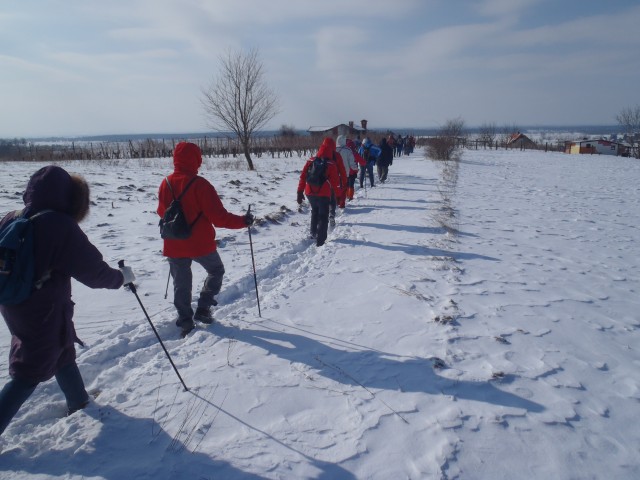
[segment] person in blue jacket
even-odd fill
[[[359,179],[361,188],[364,188],[365,175],[368,173],[371,188],[375,186],[374,181],[374,168],[377,159],[381,152],[379,147],[373,144],[369,138],[365,137],[363,140],[358,152],[366,162],[366,165],[360,167],[360,174]]]

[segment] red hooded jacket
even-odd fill
[[[172,258],[193,258],[206,255],[216,250],[215,231],[214,226],[231,229],[239,229],[247,226],[244,217],[230,213],[224,207],[213,185],[203,177],[199,177],[191,185],[181,200],[182,207],[187,219],[191,223],[201,214],[192,228],[192,235],[188,239],[180,240],[164,239],[163,255]],[[173,193],[177,197],[181,194],[188,182],[195,177],[202,162],[201,152],[198,146],[192,143],[182,142],[175,147],[173,158],[174,164],[174,172],[168,177]],[[173,200],[171,191],[163,178],[159,189],[157,213],[161,218]]]
[[[305,195],[331,197],[332,191],[335,192],[336,197],[340,197],[340,180],[337,167],[336,162],[332,161],[327,162],[327,180],[322,186],[317,189],[306,183],[307,173],[315,157],[325,158],[331,160],[334,158],[335,150],[335,143],[330,137],[325,138],[316,155],[307,161],[301,173],[297,191],[300,192],[304,191]]]

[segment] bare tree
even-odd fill
[[[627,140],[631,145],[633,152],[633,156],[636,158],[640,158],[640,105],[636,105],[635,107],[628,107],[623,109],[616,117],[617,122],[622,126]]]
[[[496,139],[498,131],[497,127],[495,123],[485,123],[480,126],[479,131],[478,140],[482,142],[486,146],[491,147]]]
[[[460,145],[464,140],[463,136],[464,132],[464,120],[460,118],[449,120],[440,128],[435,136],[428,143],[426,152],[429,157],[435,160],[444,160],[446,161],[454,159],[454,154]]]
[[[255,133],[265,126],[279,111],[278,98],[265,82],[263,65],[259,58],[258,49],[253,49],[247,52],[237,51],[230,51],[224,56],[220,58],[221,64],[221,71],[217,79],[211,83],[210,87],[202,92],[203,96],[202,102],[211,127],[215,130],[220,132],[231,131],[236,135],[241,145],[250,170],[254,170],[250,152],[251,140]]]

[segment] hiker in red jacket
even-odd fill
[[[253,216],[249,213],[242,215],[236,215],[228,212],[223,205],[213,185],[204,178],[197,176],[202,160],[200,148],[193,143],[181,142],[175,148],[173,156],[174,172],[161,182],[159,189],[158,214],[161,218],[175,197],[179,197],[193,177],[197,177],[180,200],[188,223],[193,224],[191,236],[185,239],[164,239],[163,253],[168,259],[174,286],[174,303],[178,314],[176,325],[181,328],[183,337],[194,328],[194,320],[210,325],[213,321],[211,307],[217,305],[215,297],[220,291],[225,270],[217,249],[214,226],[231,229],[241,229],[253,224]],[[201,265],[208,273],[200,293],[195,314],[191,306],[192,286],[192,276],[191,265],[193,261]]]
[[[310,233],[312,237],[316,239],[316,244],[318,247],[323,245],[327,237],[328,224],[329,220],[330,203],[333,194],[337,199],[341,194],[341,190],[339,186],[339,177],[336,162],[330,161],[334,158],[335,150],[335,144],[332,139],[327,137],[325,138],[316,155],[307,161],[301,173],[297,191],[297,203],[301,205],[305,194],[311,206],[311,216]],[[311,185],[307,181],[308,172],[316,158],[326,159],[326,169],[324,175],[324,181],[318,186]]]

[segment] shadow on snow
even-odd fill
[[[377,389],[406,392],[422,392],[433,395],[446,394],[454,395],[458,398],[507,407],[524,409],[530,412],[543,412],[545,407],[537,403],[499,389],[488,381],[451,380],[436,374],[429,359],[413,357],[400,361],[378,351],[366,349],[351,351],[336,349],[321,342],[302,335],[272,330],[240,329],[219,324],[216,328],[216,334],[223,335],[262,348],[270,354],[276,355],[291,362],[306,364],[317,371],[317,373],[340,383],[370,389]]]

